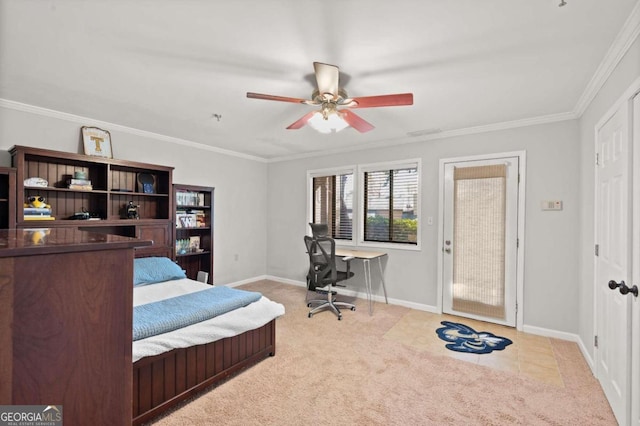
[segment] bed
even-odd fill
[[[166,331],[146,337],[145,333],[149,327],[156,333],[164,329],[139,325],[151,307],[174,313],[183,309],[166,309],[181,299],[202,299],[205,295],[216,298],[218,293],[243,292],[222,286],[214,287],[186,278],[183,271],[169,259],[148,257],[134,260],[134,323],[133,362],[133,425],[139,425],[150,420],[203,389],[224,379],[248,366],[275,354],[275,332],[276,318],[284,314],[284,306],[256,293],[247,296],[257,300],[212,318],[176,328],[181,324],[171,324]]]

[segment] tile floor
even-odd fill
[[[403,343],[421,351],[426,351],[505,371],[560,387],[564,387],[555,356],[549,338],[520,332],[514,328],[448,315],[442,315],[419,311],[411,310],[384,335],[386,339]],[[449,321],[462,323],[478,331],[487,331],[499,336],[508,338],[514,342],[501,351],[497,351],[487,354],[469,354],[456,352],[445,348],[445,342],[440,339],[434,331],[441,326],[440,321]]]

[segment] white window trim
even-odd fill
[[[421,251],[421,237],[423,230],[423,214],[421,206],[422,196],[422,163],[421,158],[410,159],[394,161],[364,164],[358,166],[357,178],[355,182],[358,193],[358,203],[357,226],[358,231],[357,246],[376,248],[416,251]],[[364,240],[364,225],[365,221],[364,190],[360,183],[364,184],[364,174],[365,172],[414,167],[417,167],[418,187],[417,209],[418,213],[418,228],[416,244],[408,244],[388,242],[373,242]],[[356,225],[355,220],[356,215],[354,215],[354,230]]]
[[[360,190],[358,186],[358,174],[356,165],[340,167],[311,170],[307,171],[307,214],[306,235],[312,235],[308,223],[313,222],[313,178],[352,173],[354,177],[354,191],[353,208],[352,231],[352,235],[351,240],[342,239],[336,240],[336,245],[345,246],[356,246],[357,225],[359,220],[358,207],[359,202],[358,197]]]

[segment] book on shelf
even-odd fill
[[[92,184],[91,180],[87,179],[82,179],[72,178],[67,180],[68,185],[92,185]]]
[[[183,227],[181,217],[186,214],[186,211],[181,210],[177,210],[176,213],[176,228],[181,228]]]
[[[69,184],[68,187],[69,189],[82,190],[93,190],[93,188],[91,184],[86,185],[76,184]]]
[[[29,215],[25,215],[24,218],[24,220],[55,220],[55,217],[51,216],[39,216],[34,215],[30,216]]]
[[[51,208],[37,207],[24,207],[24,208],[23,212],[25,216],[50,216],[52,212]]]
[[[196,220],[196,227],[200,228],[202,227],[206,227],[206,219],[205,212],[201,210],[194,210],[190,213],[195,214]]]
[[[179,206],[204,206],[204,195],[205,194],[191,191],[177,190],[176,193],[176,204]]]
[[[176,220],[176,228],[193,228],[197,227],[196,219],[196,215],[192,213],[177,213]]]

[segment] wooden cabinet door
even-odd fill
[[[170,230],[171,224],[162,223],[164,224],[152,225],[140,225],[136,227],[136,237],[145,240],[153,240],[153,245],[152,246],[136,248],[137,257],[144,256],[160,256],[173,258],[172,236]]]

